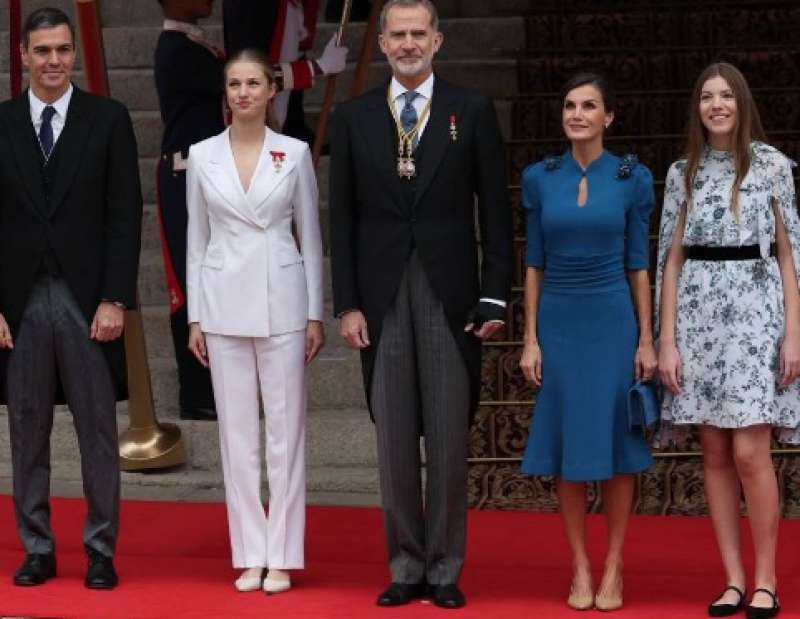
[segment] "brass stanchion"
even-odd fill
[[[119,437],[121,468],[127,471],[169,467],[185,463],[186,454],[179,427],[174,424],[159,424],[155,415],[142,319],[137,300],[137,307],[126,312],[124,333],[129,389],[129,428]],[[97,2],[93,0],[75,0],[76,14],[80,33],[84,74],[88,90],[97,95],[110,96]]]
[[[162,424],[157,421],[154,410],[151,385],[141,313],[137,311],[126,311],[124,336],[128,371],[129,401],[128,409],[129,419],[129,428],[121,434],[119,442],[121,469],[129,471],[177,466],[186,462],[186,454],[179,427],[174,424]]]

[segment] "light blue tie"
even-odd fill
[[[413,101],[420,95],[415,91],[408,91],[401,95],[405,98],[405,103],[401,111],[400,118],[404,131],[409,132],[416,124],[418,120],[417,112],[413,105]],[[418,132],[416,133],[412,141],[412,149],[416,148],[419,141]]]

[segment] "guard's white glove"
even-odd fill
[[[336,34],[335,32],[326,45],[322,54],[316,61],[323,73],[327,75],[340,73],[345,69],[348,50],[347,47],[336,45]]]

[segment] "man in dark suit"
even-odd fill
[[[83,536],[89,563],[85,583],[90,588],[114,588],[118,580],[112,561],[118,532],[120,479],[115,401],[126,397],[125,353],[121,338],[125,307],[135,306],[142,206],[135,139],[130,118],[122,104],[82,92],[70,82],[75,59],[74,29],[63,11],[46,7],[29,14],[23,26],[21,54],[30,75],[30,88],[18,97],[0,105],[0,312],[3,316],[0,344],[4,349],[0,373],[0,386],[8,408],[12,458],[15,516],[26,559],[13,578],[16,585],[37,585],[56,575],[55,547],[49,511],[50,453],[49,442],[57,393],[63,392],[72,413],[80,447],[82,475],[88,510]]]
[[[400,605],[426,593],[429,584],[435,604],[454,609],[466,602],[457,585],[465,553],[468,427],[478,400],[481,342],[502,326],[510,284],[512,232],[501,136],[492,102],[476,92],[454,86],[432,73],[432,59],[442,42],[435,6],[428,0],[388,0],[381,15],[380,45],[392,68],[392,81],[356,99],[340,105],[336,112],[331,141],[330,204],[332,269],[335,313],[340,317],[340,332],[350,346],[361,350],[365,385],[377,435],[381,490],[392,583],[376,600],[382,606]],[[427,490],[422,501],[419,438],[425,436]],[[476,197],[482,261],[479,268],[475,224]]]

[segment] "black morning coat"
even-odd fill
[[[46,260],[54,261],[60,276],[64,279],[90,325],[101,300],[120,302],[127,307],[136,306],[136,286],[141,237],[142,197],[139,177],[137,146],[130,117],[125,107],[114,100],[92,95],[74,87],[63,130],[55,146],[46,173],[31,120],[28,91],[0,105],[0,311],[8,323],[15,338],[34,283]],[[114,379],[118,400],[127,397],[125,354],[123,338],[102,345]],[[0,395],[5,403],[7,350],[0,353]]]
[[[338,105],[332,125],[330,183],[330,236],[335,314],[358,308],[366,315],[371,345],[362,351],[364,382],[368,397],[383,317],[393,302],[411,250],[415,247],[435,294],[441,299],[453,334],[465,360],[471,379],[471,413],[479,400],[481,340],[463,331],[468,315],[482,297],[508,300],[512,269],[512,225],[503,144],[493,104],[487,97],[435,77],[430,116],[418,147],[422,157],[417,180],[400,179],[397,173],[397,131],[387,103],[388,83],[356,99]],[[480,245],[482,261],[479,269],[478,252]],[[411,193],[408,183],[416,184]]]

